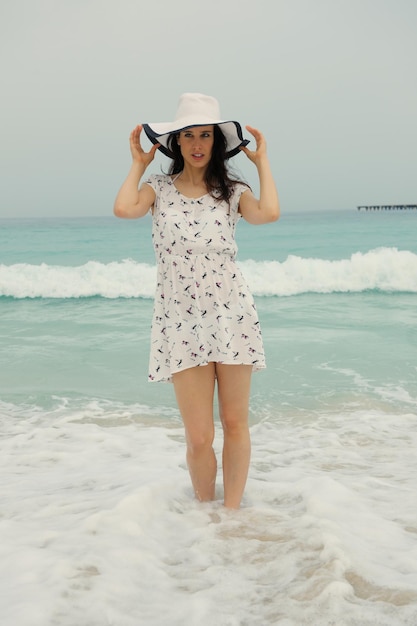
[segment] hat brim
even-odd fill
[[[180,126],[178,122],[168,123],[147,123],[143,124],[143,129],[149,139],[154,145],[158,143],[161,145],[158,148],[161,152],[170,158],[174,158],[174,155],[168,147],[168,141],[171,134],[180,132],[188,128],[199,126],[216,125],[220,126],[223,133],[226,139],[226,158],[228,159],[238,154],[241,148],[249,144],[249,140],[243,138],[241,125],[235,121],[208,120],[202,123],[200,119],[198,123],[190,119],[189,122],[182,120]]]

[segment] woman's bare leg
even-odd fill
[[[224,505],[229,508],[239,508],[247,479],[250,459],[251,447],[248,421],[250,386],[252,370],[252,365],[232,365],[216,364],[220,418],[222,423],[224,434],[223,463],[224,495]]]
[[[213,446],[214,435],[213,402],[215,379],[215,366],[213,362],[205,366],[189,368],[173,375],[173,382],[178,406],[184,423],[187,448],[187,462],[195,494],[198,500],[203,501],[213,500],[215,496],[215,485],[217,469],[217,464]]]

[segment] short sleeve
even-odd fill
[[[234,219],[234,223],[236,224],[242,216],[239,212],[239,208],[240,198],[243,192],[248,191],[246,190],[251,189],[245,184],[239,182],[234,185],[233,192],[232,196],[230,200],[230,212]]]
[[[152,188],[157,196],[159,195],[162,183],[162,178],[160,175],[152,174],[154,175],[150,175],[147,179],[143,181],[143,184],[147,184],[152,187]]]
[[[239,204],[242,193],[250,189],[249,186],[243,183],[237,183],[235,186],[234,191],[234,195],[236,195],[236,199],[238,205]]]

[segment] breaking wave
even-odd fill
[[[290,255],[284,262],[247,260],[238,262],[253,294],[259,297],[289,296],[307,293],[339,293],[371,291],[417,293],[417,254],[392,248],[379,248],[363,253],[355,253],[349,259],[331,260],[316,258],[306,258]],[[0,296],[19,299],[30,298],[86,298],[90,297],[117,298],[153,298],[156,279],[156,266],[127,259],[120,262],[103,263],[91,261],[77,267],[57,266],[44,264],[36,265],[26,264],[0,265]]]

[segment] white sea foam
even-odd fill
[[[288,296],[305,293],[359,292],[370,290],[417,293],[417,255],[409,251],[392,248],[378,248],[365,253],[355,253],[349,259],[335,260],[289,256],[284,262],[247,260],[239,263],[253,293],[257,296]],[[77,298],[99,296],[106,298],[153,298],[156,276],[156,266],[129,260],[119,262],[103,263],[92,261],[77,267],[20,264],[0,265],[0,296],[8,296],[16,298]]]
[[[75,267],[67,266],[54,266],[43,263],[39,265],[17,264],[9,266],[0,265],[0,295],[18,298],[74,298],[98,296],[109,298],[130,298],[135,297],[152,298],[154,294],[156,277],[156,267],[147,264],[135,262],[131,260],[125,260],[121,262],[113,262],[106,264],[90,261],[83,265]]]
[[[414,626],[417,622],[417,526],[416,522],[417,422],[416,414],[390,414],[375,410],[295,419],[270,417],[252,427],[253,456],[244,506],[240,512],[226,512],[221,505],[221,487],[218,503],[199,505],[193,500],[184,459],[183,430],[177,418],[150,419],[155,409],[91,401],[84,405],[58,401],[51,410],[0,403],[2,501],[0,556],[0,623],[24,626],[196,626],[312,626]],[[216,452],[221,450],[221,437],[216,437]]]

